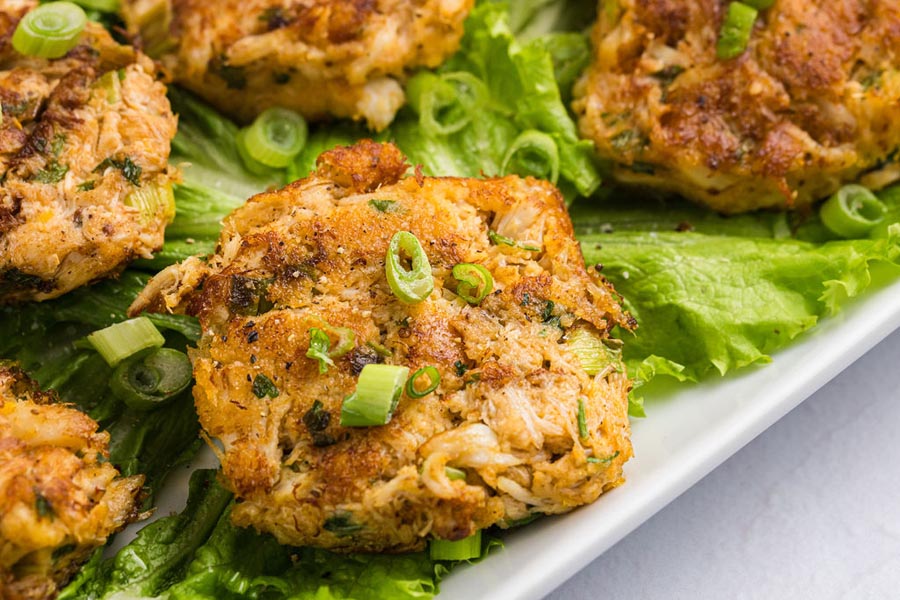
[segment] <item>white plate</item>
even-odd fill
[[[507,535],[504,548],[478,564],[457,569],[441,585],[440,600],[471,600],[475,598],[526,600],[542,598],[702,478],[900,326],[900,281],[873,292],[832,318],[825,320],[798,343],[777,354],[772,363],[734,377],[710,380],[700,385],[682,387],[678,392],[657,401],[647,397],[648,418],[632,421],[635,456],[625,467],[627,483],[603,496],[595,503],[564,516],[546,518]],[[191,465],[172,475],[160,496],[156,518],[180,511],[184,506],[189,473],[195,468],[216,467],[215,459],[206,448]],[[145,522],[132,526],[117,537],[110,553],[128,542]]]
[[[665,506],[877,344],[900,325],[900,281],[864,297],[839,315],[824,321],[798,343],[777,354],[772,363],[739,376],[708,381],[698,386],[689,386],[659,402],[647,402],[648,419],[632,421],[635,456],[625,467],[627,483],[601,497],[596,503],[564,516],[544,519],[507,537],[504,550],[475,565],[459,569],[441,584],[440,600],[470,600],[474,598],[525,600],[542,598]]]

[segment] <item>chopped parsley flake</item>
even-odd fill
[[[265,374],[257,374],[252,381],[252,392],[259,398],[263,398],[267,396],[271,398],[275,398],[279,395],[279,391],[273,382]]]
[[[40,183],[53,184],[60,182],[69,170],[68,166],[60,163],[54,159],[48,162],[46,166],[35,174],[34,180]]]
[[[121,160],[110,157],[106,157],[92,172],[101,172],[107,168],[112,167],[121,170],[124,177],[131,183],[136,186],[140,187],[140,177],[142,172],[142,168],[134,162],[129,156]]]
[[[396,201],[390,200],[385,200],[373,199],[368,201],[369,205],[379,212],[384,213],[393,212],[397,212],[398,208],[396,205]]]

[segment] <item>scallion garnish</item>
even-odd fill
[[[457,480],[465,480],[467,475],[465,471],[453,467],[447,466],[445,469],[445,474],[450,481]]]
[[[87,9],[96,11],[112,13],[118,11],[120,4],[119,0],[74,0],[75,3]]]
[[[321,326],[310,328],[310,344],[306,356],[319,361],[319,373],[326,373],[328,365],[333,367],[334,363],[332,359],[342,357],[356,346],[356,334],[351,328],[333,326],[321,320]],[[329,333],[338,336],[338,340],[333,346]]]
[[[480,557],[482,551],[481,530],[477,530],[476,533],[461,540],[452,541],[437,539],[431,539],[429,546],[429,555],[432,560],[447,560],[454,561],[475,559]]]
[[[161,405],[186,389],[192,380],[192,366],[186,354],[170,348],[160,348],[146,355],[140,355],[119,364],[109,382],[110,390],[129,407],[136,410],[150,410]]]
[[[38,6],[22,17],[12,37],[12,47],[21,54],[51,59],[62,57],[78,43],[78,39],[86,24],[87,18],[83,9],[72,2],[53,2]]]
[[[319,374],[326,374],[328,366],[333,366],[334,362],[328,354],[329,349],[331,345],[331,341],[326,332],[321,329],[315,327],[309,329],[310,338],[309,347],[306,356],[318,361]]]
[[[527,251],[536,252],[541,250],[541,248],[524,242],[519,242],[509,237],[500,234],[492,230],[491,229],[488,233],[489,240],[495,245],[504,245],[519,248]]]
[[[386,256],[386,275],[388,283],[393,294],[402,301],[406,303],[417,303],[422,301],[430,295],[434,286],[431,267],[427,256],[419,241],[413,234],[406,231],[398,231],[391,239]],[[404,254],[408,259],[411,266],[408,270],[404,265]]]
[[[587,462],[595,464],[607,464],[611,463],[614,459],[618,457],[620,453],[619,451],[615,451],[614,453],[608,456],[602,458],[592,457],[587,457]]]
[[[841,237],[850,239],[863,237],[884,219],[887,208],[868,188],[855,184],[850,184],[842,187],[823,204],[819,214],[824,225],[835,234]]]
[[[758,10],[764,10],[770,8],[774,4],[775,0],[742,0],[744,4],[746,4]]]
[[[579,437],[586,440],[589,436],[584,402],[583,399],[579,399],[578,402],[577,421],[578,423]]]
[[[558,181],[560,162],[559,151],[556,143],[550,135],[536,130],[529,130],[520,134],[509,147],[502,161],[501,174],[505,175],[513,173],[523,176],[531,176],[549,180],[554,183]]]
[[[94,332],[87,336],[87,339],[97,351],[111,367],[117,366],[122,360],[146,349],[162,346],[166,341],[150,320],[145,317],[138,317],[118,323]]]
[[[432,366],[426,366],[415,371],[411,377],[407,380],[405,389],[407,395],[411,398],[416,399],[424,397],[431,393],[438,388],[441,380],[440,374],[436,367]],[[419,390],[416,386],[416,382],[423,375],[428,377],[429,383],[427,387]]]
[[[406,90],[410,106],[419,116],[419,123],[424,132],[434,136],[447,135],[459,131],[469,123],[476,112],[488,99],[489,93],[484,83],[472,74],[464,72],[453,72],[437,75],[427,71],[423,71],[410,78]]]
[[[568,332],[566,342],[567,348],[576,355],[582,367],[588,375],[595,376],[606,368],[611,363],[611,358],[607,348],[599,337],[584,328],[574,328]]]
[[[173,190],[171,184],[160,185],[154,183],[138,188],[129,193],[124,200],[124,204],[138,209],[143,222],[154,220],[161,206],[167,223],[171,222],[175,215],[175,202]]]
[[[452,275],[458,282],[456,293],[470,304],[479,304],[493,289],[493,279],[491,274],[486,268],[481,265],[470,263],[461,263],[454,266],[452,270]]]
[[[355,391],[344,399],[341,411],[341,425],[347,427],[361,427],[383,425],[389,422],[397,405],[410,369],[404,366],[379,364],[367,364],[361,371]]]
[[[274,107],[262,112],[251,125],[244,129],[243,140],[245,150],[253,159],[266,166],[274,168],[283,168],[287,166],[306,144],[308,129],[305,119],[298,113],[284,108]]]
[[[721,59],[732,59],[742,54],[747,48],[758,13],[756,9],[741,2],[731,2],[727,8],[725,17],[722,23],[716,48],[717,57]]]

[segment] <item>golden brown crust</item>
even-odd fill
[[[170,207],[161,202],[153,213],[127,204],[129,195],[156,186],[168,188],[173,180],[168,168],[169,145],[177,125],[152,61],[130,48],[116,44],[102,27],[89,22],[77,46],[61,59],[48,60],[20,55],[14,51],[8,41],[23,10],[10,12],[9,3],[0,3],[0,19],[11,25],[0,37],[0,99],[4,108],[0,132],[0,303],[52,298],[90,282],[117,273],[130,259],[145,257],[162,245],[165,225],[172,215]]]
[[[50,599],[96,548],[103,545],[111,534],[137,518],[137,500],[143,480],[142,476],[122,478],[108,460],[109,434],[97,431],[97,423],[76,409],[56,402],[55,394],[43,392],[14,364],[0,360],[0,599]]]
[[[648,185],[679,193],[724,212],[733,213],[762,207],[791,208],[807,205],[884,162],[900,147],[900,121],[895,117],[900,100],[900,6],[891,0],[853,0],[811,4],[804,0],[777,0],[771,8],[761,12],[746,52],[734,60],[717,60],[715,46],[727,2],[667,0],[603,2],[593,34],[594,61],[576,88],[576,110],[582,135],[594,141],[600,155],[614,162],[614,175],[623,182]]]
[[[615,324],[629,326],[612,289],[587,271],[560,193],[547,182],[516,177],[485,179],[399,177],[405,162],[394,146],[365,142],[323,154],[316,174],[279,191],[257,195],[226,219],[217,254],[206,263],[196,259],[166,270],[151,282],[131,311],[153,307],[197,314],[205,332],[193,357],[196,407],[206,434],[221,441],[224,478],[241,500],[232,513],[236,523],[274,533],[281,542],[346,550],[408,550],[422,547],[428,534],[455,540],[494,523],[507,524],[533,513],[559,513],[591,501],[622,480],[622,465],[631,455],[626,395],[631,383],[613,370],[595,378],[587,375],[564,341],[572,327],[583,327],[603,338]],[[383,427],[347,428],[339,426],[341,400],[355,389],[357,375],[366,363],[382,360],[416,369],[433,364],[442,375],[438,391],[418,400],[403,396],[391,422]],[[432,264],[435,289],[426,301],[408,306],[395,297],[386,282],[384,257],[391,237],[403,229],[419,238]],[[353,329],[357,345],[323,374],[307,355],[311,329],[324,323]],[[451,269],[460,262],[480,263],[492,273],[496,290],[475,307],[457,298]],[[251,384],[263,374],[279,388],[276,398],[255,396]],[[311,430],[309,413],[317,400],[328,414],[326,427]],[[579,398],[585,402],[589,438],[579,438],[577,420]],[[490,242],[491,229],[535,250]],[[467,481],[449,481],[444,473],[446,464],[467,471]]]
[[[274,105],[295,109],[311,120],[320,120],[332,115],[366,121],[374,130],[386,128],[405,99],[399,83],[411,69],[437,66],[457,49],[463,22],[474,0],[226,0],[213,3],[203,0],[129,0],[123,3],[123,15],[131,31],[141,35],[149,53],[160,58],[179,82],[224,111],[245,122],[253,119],[259,112]]]

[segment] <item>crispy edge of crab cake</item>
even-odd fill
[[[860,0],[824,4],[814,9],[804,0],[779,0],[759,16],[746,52],[733,60],[716,59],[716,43],[727,3],[711,0],[692,3],[672,0],[602,2],[593,32],[593,62],[575,87],[574,107],[582,136],[593,141],[600,156],[610,161],[613,175],[618,181],[678,193],[726,214],[762,208],[802,208],[868,173],[866,184],[883,186],[900,177],[900,169],[889,157],[900,148],[900,119],[896,119],[900,90],[900,5],[884,0],[874,0],[868,10]]]
[[[110,535],[138,518],[138,504],[144,476],[120,477],[118,471],[108,461],[109,433],[98,431],[97,422],[75,408],[58,402],[55,393],[43,391],[14,363],[0,360],[0,597],[14,599],[53,597],[96,547],[102,546]]]
[[[165,226],[175,214],[171,185],[178,174],[168,166],[170,141],[175,135],[176,123],[153,61],[133,49],[116,43],[100,25],[88,23],[77,46],[62,58],[51,60],[22,56],[11,48],[10,39],[21,14],[0,12],[10,28],[0,35],[0,95],[4,114],[0,129],[0,170],[4,174],[0,188],[0,303],[53,298],[78,287],[118,273],[131,259],[149,257],[162,246]]]
[[[632,454],[627,413],[628,376],[614,368],[589,377],[563,335],[583,328],[599,342],[614,325],[631,326],[613,290],[585,265],[560,193],[547,182],[516,177],[485,179],[402,177],[408,167],[395,146],[364,142],[322,154],[315,175],[275,192],[257,195],[226,218],[216,256],[171,267],[153,280],[131,309],[173,310],[199,316],[204,334],[193,356],[196,406],[206,435],[222,461],[224,479],[240,500],[231,514],[236,524],[271,532],[283,543],[318,546],[343,551],[398,551],[422,548],[428,535],[457,540],[496,523],[505,526],[538,513],[560,513],[589,502],[623,481],[622,466]],[[418,368],[434,365],[442,376],[437,391],[421,399],[403,396],[391,421],[382,427],[350,428],[339,426],[342,399],[354,390],[357,375],[366,363],[383,361]],[[432,264],[435,288],[425,301],[410,306],[393,295],[386,281],[384,259],[390,238],[399,230],[410,230],[421,242]],[[354,348],[321,374],[317,362],[307,357],[312,328],[347,327],[355,333]],[[469,305],[454,293],[453,265],[478,262],[493,273],[495,290],[478,305]],[[446,466],[464,470],[465,480],[449,480]]]
[[[473,0],[342,0],[320,0],[313,2],[262,0],[229,0],[213,3],[202,0],[131,0],[123,3],[122,12],[131,32],[139,35],[151,55],[159,57],[180,83],[227,113],[247,123],[266,108],[277,106],[294,109],[313,121],[334,116],[366,121],[371,129],[384,130],[406,99],[400,83],[408,71],[418,67],[435,68],[457,50],[463,31],[463,22],[474,4]]]

